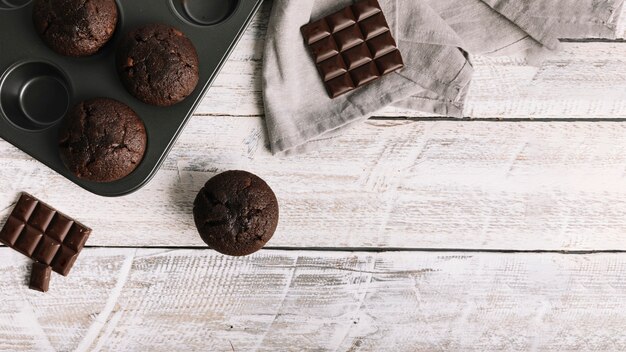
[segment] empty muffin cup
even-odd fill
[[[0,107],[5,117],[15,125],[27,130],[41,130],[53,125],[62,119],[68,110],[70,99],[70,88],[68,80],[61,70],[54,65],[44,62],[31,61],[18,64],[8,69],[0,81]]]
[[[234,13],[240,0],[171,0],[174,10],[185,20],[193,24],[201,26],[209,26],[217,24],[224,21],[229,18],[232,13]]]
[[[0,10],[5,9],[9,10],[12,9],[17,9],[23,7],[27,5],[32,1],[30,0],[0,0]]]

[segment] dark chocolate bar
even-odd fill
[[[30,282],[29,287],[30,289],[39,291],[44,293],[48,291],[51,274],[51,266],[42,263],[34,262],[32,268]]]
[[[67,276],[78,256],[82,250],[92,230],[77,222],[28,194],[23,193],[20,198],[0,233],[0,242],[12,248],[42,264],[49,266],[56,272],[62,275]]]
[[[320,74],[331,98],[337,97],[404,67],[403,60],[392,35],[389,26],[377,0],[365,0],[343,9],[326,17],[303,26],[301,30],[303,37],[313,56]]]

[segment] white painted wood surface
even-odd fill
[[[420,113],[389,108],[376,115],[400,118],[372,120],[351,130],[331,148],[300,157],[284,159],[272,157],[266,149],[260,90],[260,64],[269,6],[265,5],[154,180],[143,190],[121,199],[107,199],[88,194],[5,142],[0,140],[0,225],[4,221],[20,191],[28,191],[95,228],[89,246],[122,247],[85,250],[69,278],[54,275],[50,292],[44,295],[28,290],[29,260],[7,248],[0,248],[0,351],[414,351],[461,350],[626,351],[626,193],[626,43],[619,41],[564,42],[562,51],[535,68],[515,58],[475,58],[476,75],[467,105],[467,117],[510,121],[478,121],[404,120]],[[207,249],[179,249],[183,246],[204,248],[192,225],[191,206],[195,194],[208,178],[226,169],[246,169],[259,174],[274,187],[281,203],[281,222],[270,248],[248,258],[228,258]],[[475,252],[468,250],[616,251],[620,253],[575,254]],[[626,16],[622,15],[615,37],[626,38]],[[366,248],[408,250],[401,252],[363,253]],[[132,247],[174,247],[167,250]],[[287,246],[306,250],[283,251]]]
[[[20,151],[0,142],[0,169],[4,182],[0,182],[0,204],[8,207],[22,190],[32,193],[93,227],[95,231],[87,244],[101,246],[203,246],[192,222],[192,201],[203,183],[217,172],[232,169],[244,169],[260,174],[275,190],[281,205],[281,219],[278,230],[270,245],[276,247],[377,247],[479,249],[626,250],[626,122],[498,122],[374,120],[352,129],[333,147],[309,155],[285,159],[272,157],[265,147],[262,122],[258,118],[196,117],[191,122],[155,179],[137,193],[120,199],[107,199],[88,194],[40,164],[25,157]],[[9,208],[0,213],[0,220],[7,216]],[[69,202],[67,194],[78,195]]]
[[[563,255],[555,254],[437,253],[345,253],[264,251],[251,257],[238,259],[215,255],[209,251],[126,249],[87,250],[68,278],[53,277],[51,292],[44,295],[26,289],[27,261],[8,249],[0,249],[0,350],[71,351],[78,347],[98,351],[439,351],[447,350],[468,351],[623,351],[626,347],[626,258],[619,254]]]

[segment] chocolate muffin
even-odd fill
[[[135,112],[129,107],[122,103],[112,99],[104,98],[98,98],[80,102],[70,111],[60,132],[59,143],[61,158],[68,169],[79,178],[96,182],[111,182],[124,178],[136,169],[143,158],[147,142],[147,137],[144,124]]]
[[[275,195],[267,183],[253,174],[243,171],[229,171],[218,175],[209,180],[200,191],[195,200],[193,212],[196,226],[204,242],[213,249],[223,254],[234,256],[243,256],[251,254],[261,249],[272,237],[277,227],[279,216],[278,202]]]
[[[76,57],[90,56],[98,52],[113,36],[118,20],[118,10],[115,0],[34,0],[33,19],[36,30],[45,43],[53,50],[62,55]]]
[[[175,28],[160,24],[152,24],[132,30],[122,41],[117,53],[117,67],[122,82],[128,91],[138,99],[148,104],[165,107],[179,103],[192,94],[199,81],[199,62],[196,50],[192,42],[181,32]]]

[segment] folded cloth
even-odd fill
[[[530,55],[541,51],[558,49],[558,38],[564,36],[596,36],[609,37],[614,33],[618,15],[624,0],[379,0],[405,62],[405,68],[338,98],[330,99],[301,35],[300,26],[323,17],[355,2],[351,0],[274,0],[266,41],[263,69],[263,89],[266,120],[271,149],[274,154],[291,154],[304,152],[327,144],[346,128],[366,119],[385,106],[399,106],[427,113],[455,117],[463,117],[463,107],[473,72],[469,55],[510,55],[515,54]]]

